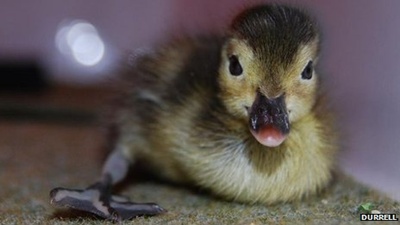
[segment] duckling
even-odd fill
[[[215,195],[238,202],[268,204],[298,200],[305,196],[314,194],[326,186],[331,177],[336,149],[333,121],[325,99],[320,90],[320,77],[315,70],[320,48],[320,35],[315,21],[300,9],[284,5],[268,4],[255,6],[245,10],[234,18],[228,31],[224,36],[213,35],[200,37],[183,38],[166,43],[150,54],[139,56],[123,77],[129,85],[124,92],[121,105],[115,112],[112,123],[118,134],[113,143],[113,150],[104,164],[101,179],[84,190],[61,188],[55,188],[50,193],[51,203],[57,206],[64,206],[93,213],[107,219],[116,220],[129,219],[139,215],[156,215],[166,211],[156,203],[134,203],[122,197],[111,195],[112,187],[124,179],[131,164],[142,160],[159,176],[174,182],[191,184],[208,190]]]

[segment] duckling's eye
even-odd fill
[[[231,74],[231,75],[238,76],[242,74],[243,70],[241,65],[236,55],[233,55],[229,57],[229,70]]]
[[[301,74],[302,79],[306,79],[308,80],[312,78],[313,72],[313,62],[311,61],[309,61],[307,65]]]

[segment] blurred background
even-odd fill
[[[244,0],[200,1],[168,0],[140,1],[129,0],[108,1],[88,0],[84,1],[72,0],[67,1],[47,0],[26,1],[16,0],[0,0],[0,123],[14,119],[63,120],[88,121],[91,117],[91,110],[98,106],[99,100],[102,96],[107,96],[107,82],[112,79],[120,64],[129,61],[128,52],[143,49],[161,41],[168,36],[183,33],[199,33],[223,29],[234,14],[244,6],[254,4]],[[360,181],[379,189],[400,200],[400,115],[400,13],[400,1],[394,0],[377,1],[373,0],[335,1],[298,0],[294,1],[279,1],[301,6],[309,10],[319,20],[323,33],[323,50],[320,66],[320,74],[325,77],[327,86],[333,97],[339,116],[338,124],[342,130],[340,164],[345,171],[353,175]]]

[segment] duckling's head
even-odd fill
[[[317,60],[319,48],[319,34],[315,22],[301,10],[287,6],[275,5],[261,5],[246,10],[237,16],[233,21],[228,38],[223,47],[221,65],[219,71],[220,96],[226,108],[231,114],[244,120],[248,123],[250,131],[260,144],[271,147],[275,147],[281,144],[290,133],[291,125],[306,115],[311,111],[316,99],[318,77],[314,70]]]

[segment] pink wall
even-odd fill
[[[103,1],[89,0],[85,1],[75,0],[62,1],[44,0],[33,1],[11,0],[2,0],[0,4],[0,58],[7,57],[36,57],[43,61],[48,67],[52,79],[62,82],[75,83],[91,83],[101,80],[101,76],[107,74],[95,69],[95,73],[100,72],[99,76],[92,75],[90,70],[70,62],[57,51],[54,41],[59,24],[65,20],[82,19],[94,24],[108,45],[110,57],[119,57],[122,51],[134,49],[158,38],[169,25],[172,11],[169,2],[161,0],[145,1],[138,1],[122,0],[117,3],[113,1]]]
[[[342,142],[344,147],[340,158],[342,167],[363,182],[370,184],[387,192],[399,200],[400,178],[400,121],[397,117],[400,113],[400,26],[400,1],[394,0],[377,1],[373,0],[336,1],[296,0],[291,2],[306,6],[317,16],[323,29],[324,37],[324,48],[321,66],[335,99],[340,115],[338,122],[344,131]],[[81,1],[76,0],[62,1],[47,0],[29,1],[20,1],[2,0],[0,10],[0,57],[35,55],[42,59],[53,72],[53,78],[59,81],[78,83],[82,77],[85,83],[98,80],[95,76],[82,76],[83,72],[67,63],[57,51],[54,45],[54,36],[58,25],[64,18],[78,18],[85,19],[96,25],[106,42],[115,50],[110,52],[118,56],[124,51],[146,45],[161,39],[164,32],[177,33],[183,30],[187,32],[197,32],[215,27],[219,28],[223,27],[228,18],[244,5],[244,1],[194,1],[176,0],[136,1],[99,1],[93,0]]]

